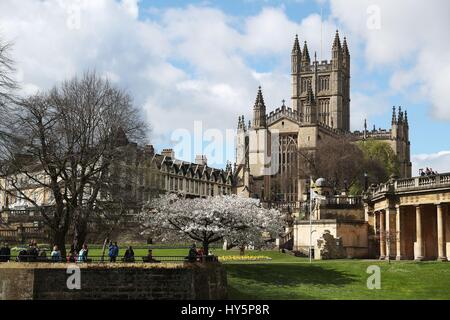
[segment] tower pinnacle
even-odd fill
[[[294,43],[292,51],[292,54],[301,54],[300,43],[299,45],[298,35],[296,34]]]
[[[337,29],[336,32],[333,44],[333,50],[337,49],[341,49],[341,44],[339,35],[339,31]]]
[[[396,109],[395,105],[394,107],[393,105],[392,120],[392,125],[393,125],[397,124]]]
[[[257,95],[254,107],[253,122],[253,128],[257,129],[266,127],[266,107],[265,105],[263,96],[261,86],[259,86]]]
[[[308,49],[307,43],[305,40],[304,45],[302,57],[302,64],[305,65],[309,65],[310,63],[310,57]]]

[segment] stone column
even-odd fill
[[[388,260],[391,256],[391,239],[392,241],[391,226],[390,221],[391,211],[389,207],[385,209],[385,237],[386,249],[385,254],[386,252],[386,257]]]
[[[423,260],[423,249],[422,228],[422,214],[420,205],[416,206],[416,242],[417,250],[415,258],[416,261],[420,261]]]
[[[445,261],[447,261],[446,250],[445,228],[444,209],[444,205],[442,204],[438,204],[437,207],[437,222],[438,244],[438,260]]]
[[[380,260],[382,260],[386,258],[386,240],[385,225],[386,221],[385,219],[385,215],[384,211],[380,211],[379,213],[380,217]]]
[[[401,228],[402,216],[402,209],[399,205],[396,208],[396,260],[400,260],[404,259],[404,253],[402,250],[402,239],[403,237]]]

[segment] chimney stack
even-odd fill
[[[204,155],[197,155],[195,159],[195,163],[198,165],[202,165],[207,166],[207,157]]]
[[[163,149],[162,153],[160,154],[167,157],[168,157],[172,159],[175,159],[175,153],[173,149]]]

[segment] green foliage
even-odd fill
[[[400,172],[400,165],[397,157],[393,149],[387,142],[370,139],[368,140],[358,142],[358,145],[363,152],[366,170],[374,183],[387,181],[392,174],[398,176]]]

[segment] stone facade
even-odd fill
[[[81,290],[69,290],[66,283],[69,276],[66,271],[67,264],[21,264],[9,263],[0,265],[0,300],[221,300],[227,298],[227,281],[225,269],[222,265],[217,263],[199,264],[154,266],[132,265],[115,266],[101,265],[77,265],[81,270]]]
[[[370,256],[375,258],[405,260],[436,260],[447,261],[450,248],[450,173],[431,176],[418,177],[407,179],[393,179],[387,183],[373,188],[365,200],[366,204],[365,208],[366,220],[369,224]]]
[[[253,119],[247,125],[243,116],[238,118],[235,178],[236,193],[259,198],[267,202],[274,201],[283,202],[293,209],[299,209],[299,203],[303,201],[303,193],[307,190],[306,177],[295,177],[294,171],[300,160],[297,155],[299,150],[313,152],[322,142],[339,139],[345,137],[355,142],[373,139],[386,142],[392,147],[400,162],[400,177],[411,177],[409,126],[407,112],[394,110],[390,130],[377,129],[369,130],[366,122],[362,131],[350,132],[350,56],[346,38],[341,45],[339,34],[337,32],[331,49],[333,60],[318,62],[316,58],[311,61],[307,44],[301,50],[298,37],[295,38],[291,59],[292,92],[291,107],[286,107],[284,100],[282,106],[273,111],[268,112],[264,100],[261,88],[259,88],[253,110]]]
[[[196,162],[192,163],[176,159],[172,149],[165,149],[159,154],[155,152],[153,145],[141,146],[129,141],[124,135],[119,141],[117,149],[118,156],[112,167],[113,172],[122,172],[131,188],[127,192],[127,214],[121,216],[113,235],[118,241],[144,241],[146,237],[140,236],[133,219],[141,206],[161,193],[170,192],[182,194],[187,198],[193,198],[220,195],[230,195],[233,191],[233,176],[230,164],[225,170],[208,166],[206,157],[202,156],[197,157]],[[44,219],[39,208],[51,208],[54,203],[53,193],[48,189],[25,177],[10,176],[12,177],[0,178],[0,241],[22,242],[27,239],[46,240]],[[38,204],[38,208],[20,196],[14,196],[19,193],[14,187],[8,187],[9,179],[23,181],[23,187],[21,191]],[[95,228],[96,221],[92,221],[92,230],[89,240],[94,242],[103,241],[104,237],[103,231]],[[115,198],[113,194],[99,192],[99,201]],[[90,195],[89,190],[86,195]]]

